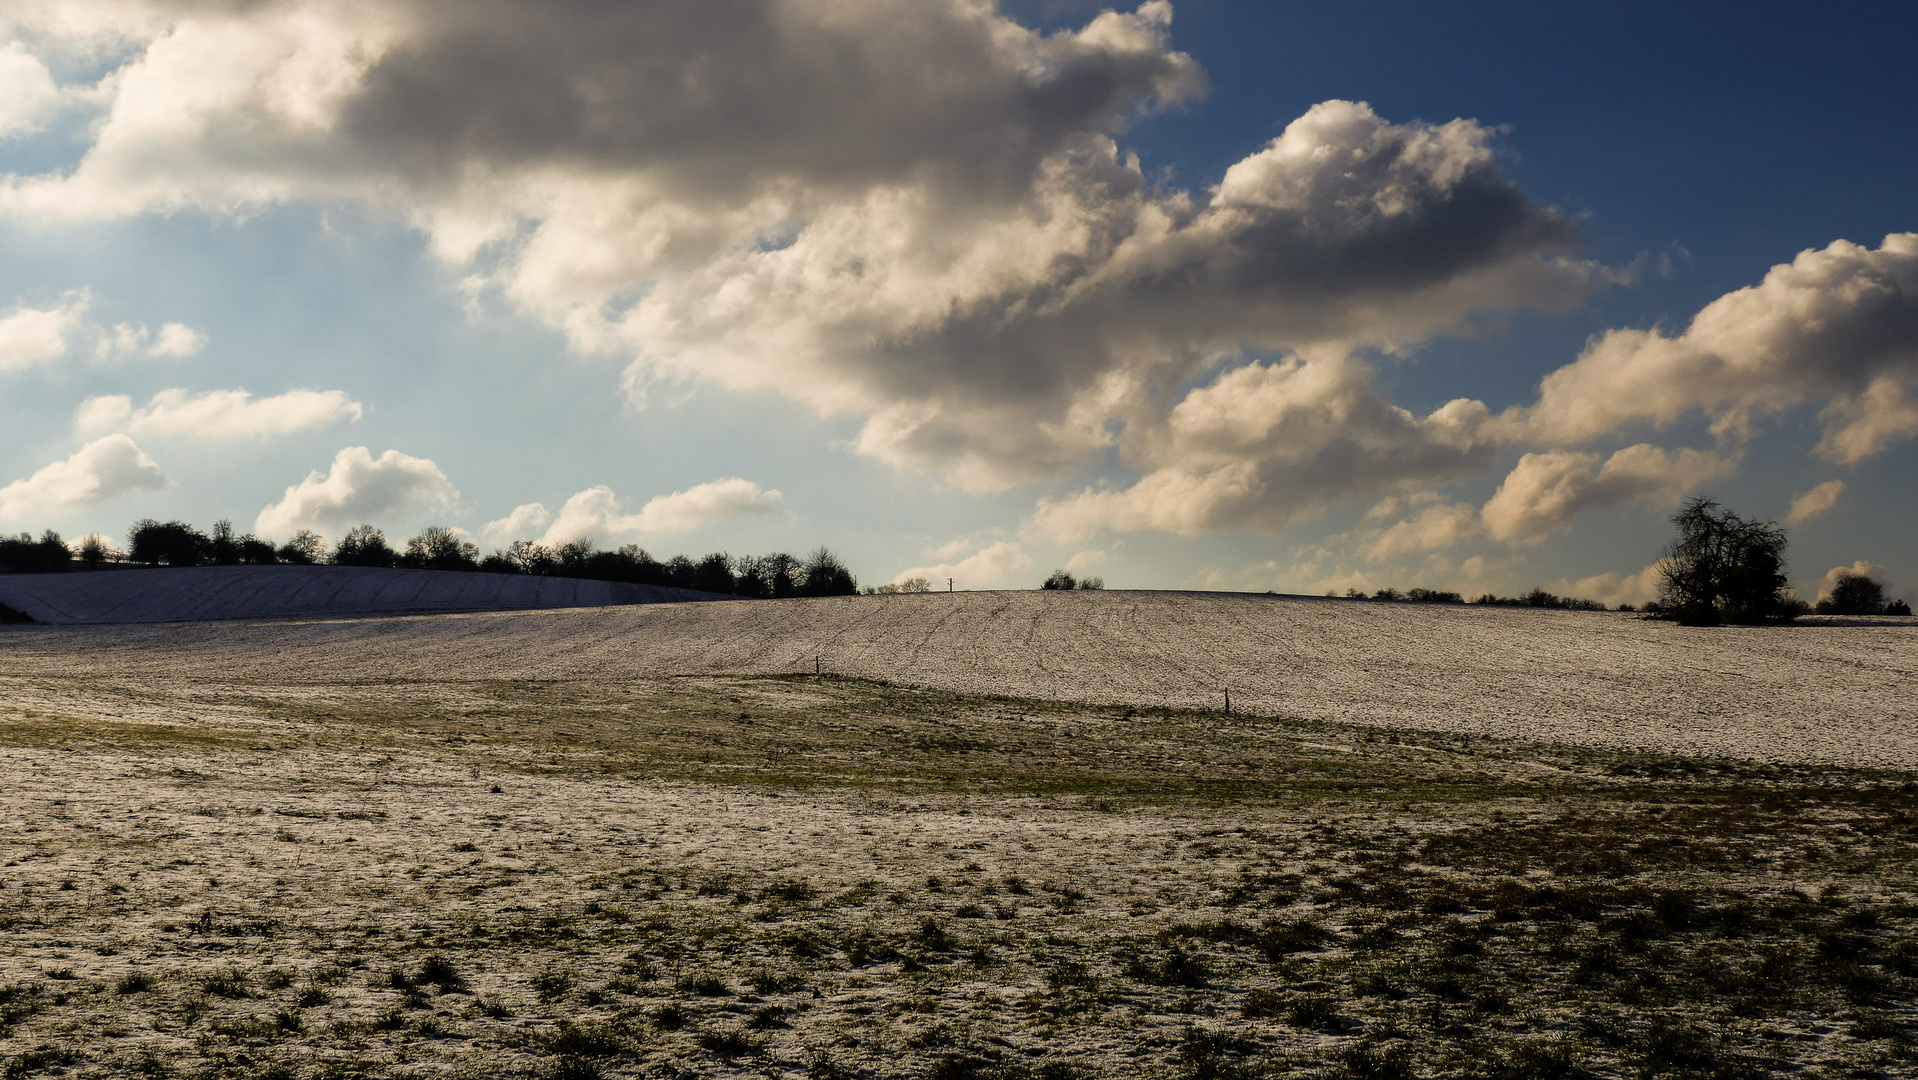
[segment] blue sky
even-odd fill
[[[1745,513],[1789,522],[1794,578],[1808,596],[1832,568],[1863,562],[1907,596],[1918,583],[1910,479],[1918,462],[1918,251],[1909,179],[1918,173],[1918,102],[1901,75],[1918,14],[1748,6],[1735,21],[1649,3],[1544,15],[1533,5],[1175,3],[1111,12],[1081,4],[775,3],[651,4],[93,4],[76,0],[0,17],[0,469],[0,529],[119,533],[140,516],[231,521],[267,533],[454,524],[485,546],[578,535],[666,552],[836,548],[867,584],[917,572],[977,587],[1028,586],[1065,564],[1123,587],[1552,589],[1641,601],[1675,501],[1703,490]]]

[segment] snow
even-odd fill
[[[1235,594],[1023,591],[957,593],[302,621],[181,623],[161,626],[11,627],[0,630],[0,669],[16,674],[111,678],[147,676],[324,683],[354,680],[621,680],[686,675],[764,675],[822,672],[920,687],[1123,706],[1217,709],[1229,687],[1235,711],[1682,755],[1907,769],[1918,766],[1918,724],[1909,690],[1918,683],[1918,620],[1832,620],[1805,626],[1692,629],[1615,614]]]

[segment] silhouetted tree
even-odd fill
[[[753,598],[768,598],[772,596],[772,586],[769,576],[764,572],[761,559],[750,557],[741,557],[736,561],[733,591],[735,595]]]
[[[571,577],[586,577],[590,572],[596,552],[593,542],[585,538],[577,538],[558,545],[552,549],[554,566],[550,573]]]
[[[200,565],[211,557],[212,546],[210,539],[186,523],[177,521],[161,523],[152,519],[143,519],[134,524],[129,533],[129,561],[153,566],[188,567]]]
[[[297,565],[313,565],[325,560],[327,544],[323,537],[308,529],[300,529],[295,535],[279,548],[276,555],[279,562]]]
[[[732,568],[732,560],[722,552],[704,556],[694,567],[692,588],[717,593],[733,593],[735,577]]]
[[[1683,625],[1714,625],[1720,622],[1758,623],[1791,617],[1784,566],[1785,534],[1775,523],[1744,518],[1705,495],[1688,499],[1671,521],[1679,531],[1658,564],[1661,606]]]
[[[1078,584],[1076,580],[1066,569],[1057,569],[1039,586],[1043,590],[1074,590]]]
[[[665,563],[665,584],[678,588],[692,588],[697,567],[690,558],[683,555],[675,555]]]
[[[1101,591],[1106,587],[1102,577],[1096,576],[1090,576],[1079,579],[1076,587],[1082,591]]]
[[[1815,611],[1820,614],[1849,615],[1876,615],[1886,613],[1887,605],[1883,585],[1868,576],[1847,570],[1838,575],[1830,593],[1816,604]]]
[[[272,544],[252,534],[245,534],[237,538],[238,562],[250,565],[270,565],[278,562],[277,551]]]
[[[429,526],[408,540],[406,550],[397,560],[399,566],[414,569],[469,571],[477,569],[479,558],[476,546],[469,542],[461,541],[453,529],[437,526]]]
[[[1486,593],[1471,602],[1484,605],[1541,608],[1564,610],[1597,611],[1605,610],[1605,604],[1591,599],[1560,596],[1537,587],[1520,597],[1509,597]]]
[[[801,595],[812,597],[849,595],[858,595],[858,584],[850,571],[837,556],[823,545],[809,555],[803,569],[804,579],[801,585]]]
[[[396,554],[390,547],[383,532],[372,525],[363,524],[350,529],[340,541],[333,552],[332,561],[335,565],[370,567],[393,567],[397,560]]]
[[[617,560],[617,577],[609,577],[610,580],[620,580],[638,584],[657,585],[665,583],[668,575],[667,569],[644,549],[635,544],[627,544],[608,556]]]
[[[44,573],[68,570],[73,554],[56,531],[46,530],[37,541],[28,533],[23,532],[14,537],[0,537],[0,572],[21,573]]]
[[[114,560],[124,554],[112,548],[103,536],[91,534],[84,538],[77,554],[80,561],[84,563],[91,569],[97,569],[102,563]]]
[[[208,561],[216,565],[234,565],[240,561],[240,547],[231,522],[221,518],[214,523],[209,535],[209,556]]]
[[[765,576],[769,595],[773,598],[788,598],[798,595],[798,588],[803,578],[803,569],[797,559],[783,552],[776,552],[762,557],[758,560],[761,573]]]

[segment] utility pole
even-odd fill
[[[1224,688],[1225,713],[1229,715],[1231,711],[1230,693],[1229,688]]]
[[[948,579],[949,593],[954,591],[953,587],[953,583],[954,579],[950,577]]]
[[[821,665],[820,656],[816,654],[815,659],[815,674],[817,677],[821,672]]]

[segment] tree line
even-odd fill
[[[813,597],[857,594],[857,580],[836,554],[822,546],[803,558],[780,552],[759,556],[733,556],[718,552],[696,559],[680,554],[661,561],[636,544],[603,551],[585,538],[549,546],[521,540],[487,555],[447,527],[429,526],[397,547],[374,525],[354,526],[335,545],[308,529],[278,546],[250,534],[240,534],[224,519],[204,533],[186,522],[143,519],[129,529],[126,549],[118,550],[96,534],[71,547],[51,529],[37,539],[28,534],[0,539],[0,572],[42,573],[108,566],[185,567],[208,565],[328,565],[464,571],[565,577],[683,588],[757,598]]]
[[[1675,621],[1688,626],[1783,623],[1811,613],[1826,615],[1911,615],[1911,608],[1904,600],[1887,598],[1883,584],[1853,570],[1836,574],[1831,591],[1813,606],[1795,595],[1786,575],[1787,534],[1774,522],[1744,517],[1703,494],[1687,500],[1671,520],[1677,531],[1655,565],[1659,596],[1639,609],[1628,603],[1618,604],[1618,611],[1642,610],[1648,617]],[[1521,597],[1504,597],[1488,593],[1476,598],[1475,604],[1575,610],[1605,610],[1605,605],[1593,600],[1561,596],[1536,588]],[[1458,604],[1466,602],[1460,593],[1417,588],[1404,592],[1384,587],[1369,599]],[[1368,599],[1359,589],[1347,589],[1346,598]]]

